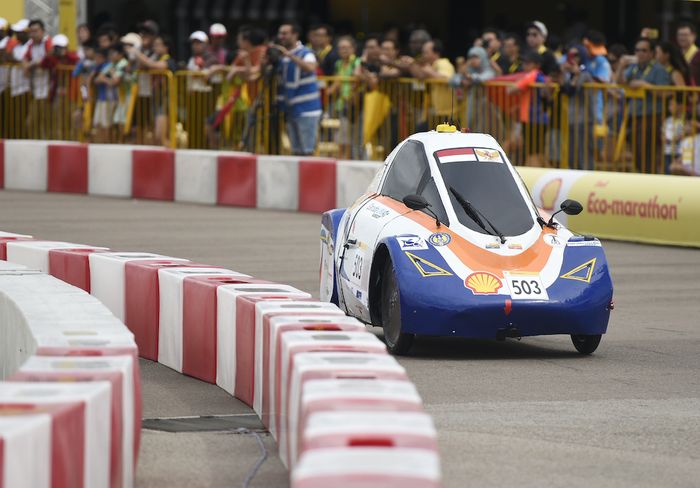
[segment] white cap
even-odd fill
[[[542,34],[545,39],[548,35],[548,31],[544,23],[538,20],[535,20],[529,24],[539,30]]]
[[[206,43],[210,40],[209,39],[206,33],[202,31],[195,31],[189,36],[189,40],[192,41],[196,40],[201,42]]]
[[[227,30],[225,26],[223,24],[219,23],[215,23],[210,26],[209,33],[210,36],[226,36],[227,34]]]
[[[69,41],[67,37],[63,34],[56,34],[52,39],[53,46],[58,47],[68,47]]]
[[[11,30],[15,32],[23,32],[28,30],[29,26],[29,20],[27,19],[22,19],[17,22],[11,26]]]
[[[5,29],[8,27],[8,21],[4,18],[0,17],[0,29],[4,30]]]
[[[142,39],[140,35],[134,32],[130,32],[120,38],[120,41],[124,44],[128,44],[133,46],[139,49],[142,45]]]

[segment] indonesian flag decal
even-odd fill
[[[503,163],[503,160],[499,151],[494,149],[482,148],[456,148],[452,149],[447,149],[436,151],[435,156],[439,163],[446,164],[444,163],[467,162],[471,161],[488,162],[494,162]]]

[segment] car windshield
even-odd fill
[[[453,208],[461,224],[474,231],[485,234],[489,233],[476,222],[463,207],[450,189],[451,187],[491,222],[499,230],[506,236],[520,235],[528,231],[534,225],[531,209],[521,194],[501,152],[493,149],[479,148],[455,148],[437,151],[434,155],[448,191]]]

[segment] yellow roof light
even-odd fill
[[[437,125],[436,130],[439,133],[452,133],[457,132],[456,126],[446,123],[441,124]]]

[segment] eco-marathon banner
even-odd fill
[[[531,192],[537,206],[549,213],[556,211],[563,200],[570,199],[578,200],[583,206],[583,212],[577,216],[567,216],[562,212],[556,217],[575,232],[607,238],[634,241],[700,247],[700,177],[693,177],[565,170],[552,170],[540,168],[518,167],[518,171]]]

